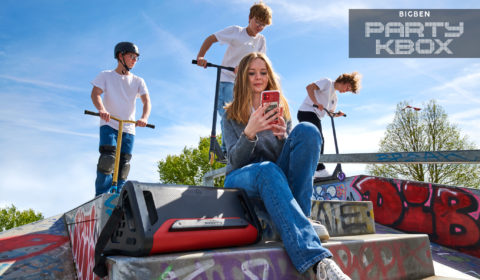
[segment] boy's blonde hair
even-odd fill
[[[335,81],[335,83],[349,83],[351,86],[351,91],[352,93],[356,93],[360,90],[361,86],[361,75],[357,72],[356,72],[349,73],[345,73],[339,76]]]
[[[272,9],[262,2],[258,2],[260,3],[255,3],[250,9],[249,19],[255,18],[262,22],[262,23],[266,25],[270,25],[272,22]]]
[[[253,107],[252,100],[253,92],[249,80],[248,71],[251,64],[257,58],[262,59],[266,64],[268,76],[268,82],[265,90],[276,90],[280,91],[280,106],[283,107],[283,115],[285,120],[287,121],[291,119],[288,103],[283,94],[280,88],[280,84],[268,58],[264,53],[254,52],[247,55],[241,60],[239,64],[234,86],[234,97],[232,102],[227,104],[225,107],[228,119],[232,119],[238,122],[246,125],[250,117],[252,108]]]

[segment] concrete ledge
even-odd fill
[[[312,201],[311,218],[321,222],[326,227],[329,232],[330,236],[340,236],[364,234],[375,234],[375,226],[373,210],[373,204],[369,201],[340,201],[336,200],[316,201]]]
[[[190,279],[197,277],[204,279],[314,279],[313,273],[311,270],[303,275],[296,272],[280,242],[267,242],[251,246],[202,251],[158,255],[140,258],[117,256],[108,257],[109,273],[111,279]],[[370,234],[364,235],[332,238],[323,245],[330,249],[335,260],[344,271],[354,279],[419,279],[435,275],[430,252],[430,244],[426,235],[386,234]]]

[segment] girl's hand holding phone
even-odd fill
[[[262,131],[272,129],[274,126],[269,119],[279,112],[277,108],[266,113],[264,113],[266,109],[269,105],[269,103],[264,103],[256,110],[252,113],[246,126],[244,130],[244,134],[251,140],[255,139],[257,133]]]

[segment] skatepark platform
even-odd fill
[[[332,253],[336,262],[352,279],[450,279],[454,277],[461,279],[475,279],[480,276],[480,259],[431,242],[427,234],[407,233],[376,223],[376,205],[370,201],[327,200],[329,201],[312,201],[312,218],[319,220],[327,227],[331,236],[329,240],[323,243]],[[101,231],[117,202],[118,195],[104,194],[66,213],[34,223],[0,233],[0,279],[99,279],[93,272],[95,243]],[[163,254],[141,257],[111,256],[107,258],[109,275],[104,279],[312,279],[314,273],[310,270],[301,275],[294,269],[265,212],[261,204],[255,203],[256,210],[266,234],[260,243],[247,246]],[[315,193],[319,195],[323,192],[332,194],[328,187],[317,186]],[[335,186],[336,195],[348,195],[348,189]]]

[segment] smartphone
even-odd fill
[[[267,91],[263,91],[261,94],[262,105],[265,103],[270,103],[270,104],[266,109],[263,114],[267,114],[270,111],[278,107],[279,105],[279,100],[280,92],[277,90],[269,90]],[[275,116],[275,118],[272,123],[278,123],[278,116]]]

